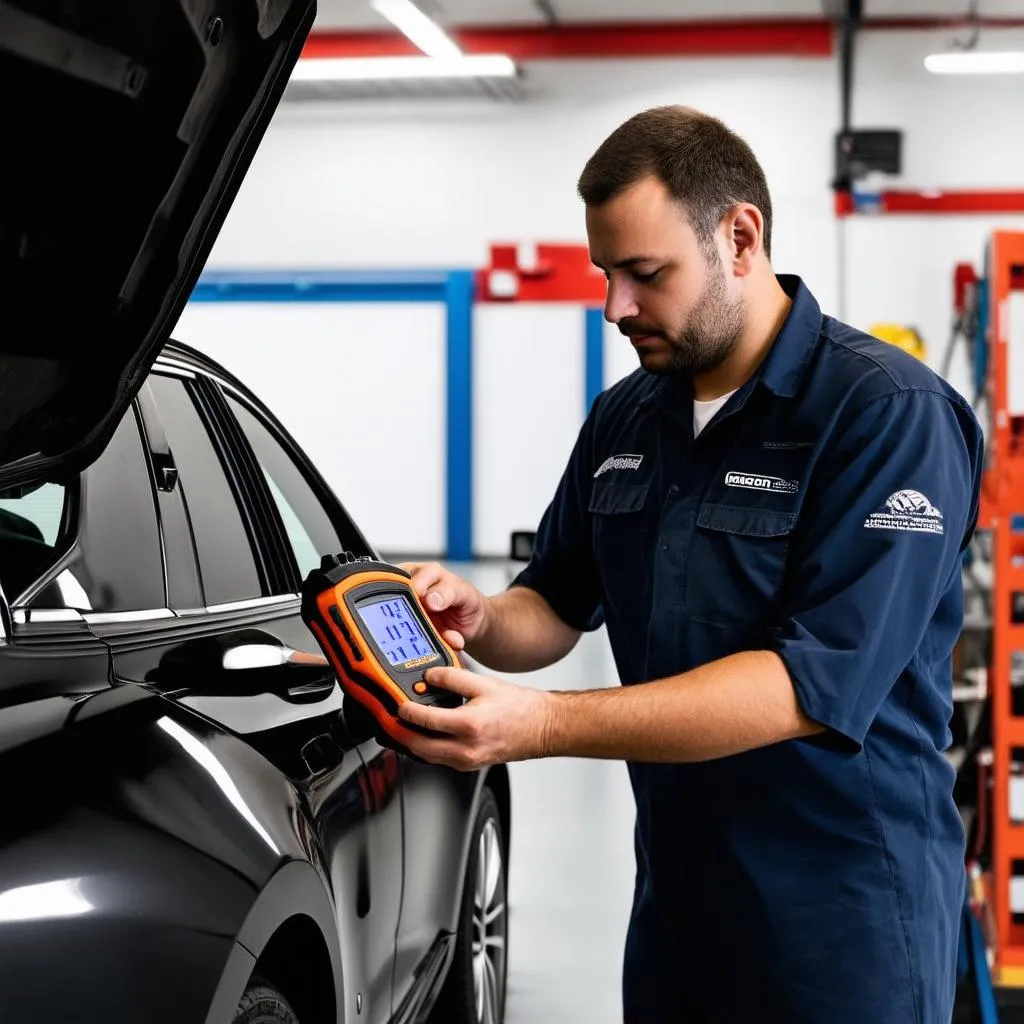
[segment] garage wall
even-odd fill
[[[521,104],[482,101],[285,104],[267,135],[212,254],[211,268],[356,268],[481,266],[493,241],[585,241],[583,210],[574,193],[578,172],[601,139],[632,112],[660,103],[685,102],[717,115],[747,138],[765,165],[775,204],[774,262],[778,270],[802,275],[825,309],[865,328],[881,319],[911,322],[922,331],[937,364],[949,330],[954,262],[980,259],[985,236],[996,226],[1024,226],[1024,218],[859,218],[837,224],[830,189],[833,137],[839,119],[838,64],[834,59],[550,61],[528,65],[530,100]],[[557,447],[562,461],[582,413],[582,375],[574,380],[577,340],[552,349],[538,339],[582,330],[581,324],[531,329],[505,311],[477,313],[475,414],[475,547],[479,554],[505,551],[509,530],[524,528],[550,496]],[[948,33],[865,33],[859,43],[853,123],[863,127],[902,127],[905,132],[905,173],[898,187],[1020,187],[1024,165],[1024,133],[1019,132],[1020,78],[931,76],[923,69],[924,54],[949,45]],[[443,535],[443,477],[435,479],[420,523],[412,516],[376,512],[364,478],[355,473],[345,482],[349,502],[384,518],[380,536],[405,551]],[[605,366],[608,383],[632,369],[635,356],[613,327],[606,335]],[[389,379],[412,395],[423,392],[415,360],[386,362]],[[1023,33],[985,32],[982,45],[994,49],[1024,46]],[[237,371],[249,380],[265,354],[252,350],[237,352]],[[524,390],[538,396],[527,419],[505,427]],[[365,372],[385,372],[384,362],[352,352]],[[954,371],[954,384],[967,389],[966,371]],[[267,380],[268,397],[275,408],[275,381]],[[543,451],[543,466],[533,468],[536,452]]]
[[[380,551],[439,553],[445,549],[445,309],[440,303],[189,303],[174,333],[176,338],[205,352],[239,377],[271,410],[305,450],[368,538]]]
[[[511,530],[534,530],[560,478],[584,415],[584,319],[578,306],[556,304],[478,305],[474,318],[474,547],[477,555],[507,555]]]
[[[924,56],[949,47],[950,33],[866,33],[861,42],[854,114],[857,123],[866,126],[904,126],[904,172],[898,188],[1019,189],[1024,188],[1024,132],[1019,131],[1024,82],[1020,76],[934,76],[923,69]],[[955,262],[968,260],[980,266],[986,239],[995,228],[1024,230],[1024,216],[911,216],[849,219],[842,227],[847,271],[844,278],[846,319],[863,328],[882,320],[916,324],[929,346],[929,362],[938,367],[950,333],[953,297],[952,272]],[[1024,32],[983,32],[979,45],[990,50],[1024,49]],[[972,389],[966,365],[957,360],[949,376],[953,384],[968,394]]]
[[[254,162],[210,259],[215,266],[479,266],[486,258],[490,242],[505,240],[584,242],[583,208],[574,192],[579,171],[596,146],[621,121],[643,107],[682,100],[721,116],[749,139],[765,165],[777,209],[776,249],[779,266],[804,265],[809,282],[830,302],[834,293],[835,251],[831,196],[825,186],[831,173],[830,136],[837,114],[834,63],[820,60],[546,61],[529,65],[532,99],[523,104],[458,101],[449,104],[293,105],[282,108]]]

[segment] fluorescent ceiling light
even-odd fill
[[[304,58],[296,64],[290,80],[312,82],[392,80],[397,79],[486,77],[497,78],[511,78],[517,75],[517,67],[510,57],[500,55],[473,55],[454,58],[416,57]]]
[[[410,0],[370,0],[371,6],[382,15],[389,20],[415,45],[424,53],[432,57],[457,57],[463,53],[457,43],[447,35],[441,27],[424,13]]]
[[[925,66],[928,71],[938,74],[1024,74],[1024,51],[991,52],[971,50],[966,51],[933,54],[925,57]]]

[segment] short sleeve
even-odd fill
[[[807,716],[860,746],[896,679],[916,656],[945,596],[960,585],[961,558],[977,522],[983,438],[971,410],[936,391],[907,391],[878,398],[861,407],[825,453],[812,479],[791,544],[778,624],[772,631],[772,645],[789,670],[802,709]]]
[[[511,586],[523,586],[534,590],[544,597],[561,620],[571,627],[583,631],[596,630],[602,623],[601,590],[593,555],[593,537],[588,509],[593,468],[594,436],[600,401],[600,397],[592,408],[581,429],[555,493],[538,526],[531,561],[512,581]]]

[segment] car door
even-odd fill
[[[159,514],[161,545],[153,578],[155,608],[127,610],[93,625],[110,647],[115,681],[144,683],[192,710],[258,752],[276,768],[296,793],[295,831],[311,859],[331,878],[345,974],[346,1019],[383,1023],[390,1013],[390,977],[368,954],[374,936],[385,933],[393,943],[395,920],[387,905],[374,904],[370,887],[371,831],[374,826],[371,785],[358,746],[344,728],[341,691],[326,665],[269,668],[259,658],[273,651],[316,652],[297,626],[298,600],[263,516],[239,467],[239,455],[230,438],[230,422],[217,405],[215,392],[196,372],[183,368],[153,373],[138,399],[149,469],[141,478]],[[161,561],[168,566],[164,588]]]
[[[383,963],[385,949],[394,956],[392,1003],[401,1020],[414,1004],[431,976],[445,961],[447,939],[459,901],[464,840],[469,827],[477,776],[420,762],[382,747],[371,739],[362,746],[374,799],[374,827],[371,831],[371,891],[375,902],[388,901],[388,915],[400,913],[396,937],[373,936],[372,963]],[[319,565],[322,553],[346,549],[358,555],[375,554],[323,482],[288,440],[257,407],[228,386],[222,389],[227,403],[248,441],[288,536],[300,578]],[[377,870],[378,862],[404,866],[402,878]],[[290,622],[309,645],[309,632],[297,617]],[[341,523],[340,540],[331,525]]]
[[[241,390],[222,383],[214,387],[244,441],[238,456],[243,463],[250,460],[255,473],[251,491],[256,495],[262,490],[263,517],[283,537],[288,591],[297,603],[301,580],[320,563],[322,555],[348,550],[357,555],[371,554],[369,545],[291,439]],[[398,755],[371,738],[357,737],[363,740],[358,749],[364,761],[369,810],[367,881],[375,925],[362,930],[361,937],[371,995],[370,1024],[383,1024],[391,1017],[395,941],[403,891],[403,816]],[[300,651],[319,654],[319,647],[293,603],[289,613],[275,620],[275,631],[284,643]]]

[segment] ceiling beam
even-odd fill
[[[829,57],[835,52],[835,35],[841,35],[846,12],[846,0],[822,0],[827,9],[839,10],[839,21],[826,17],[802,19],[747,19],[638,22],[565,23],[503,27],[448,27],[450,34],[467,53],[503,53],[517,61],[584,58],[700,56],[782,56]],[[351,57],[416,55],[420,52],[398,33],[325,31],[311,33],[303,57]],[[974,21],[965,17],[862,17],[856,22],[860,31],[918,31],[939,30],[1024,28],[1024,17],[984,17]]]
[[[590,24],[562,23],[556,26],[449,28],[449,33],[467,53],[501,53],[521,62],[536,59],[684,56],[741,56],[778,55],[824,57],[833,53],[833,28],[825,19],[737,20],[723,21],[608,23]],[[404,37],[394,33],[314,32],[309,36],[302,57],[394,56],[418,53]]]

